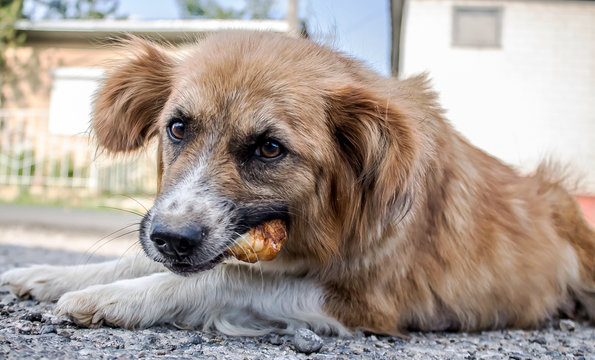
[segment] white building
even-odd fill
[[[527,172],[533,170],[540,160],[549,157],[571,164],[573,170],[584,177],[582,192],[595,194],[595,1],[515,0],[501,1],[479,0],[408,0],[403,37],[401,67],[404,76],[427,71],[454,126],[478,146]]]

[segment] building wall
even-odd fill
[[[7,53],[7,67],[3,74],[2,89],[2,107],[9,109],[49,109],[50,97],[52,87],[52,71],[60,67],[104,67],[109,60],[115,56],[114,50],[106,47],[91,43],[35,42],[29,42],[15,49],[10,49]]]
[[[79,199],[104,193],[121,194],[149,194],[155,192],[156,182],[155,146],[149,146],[146,150],[131,156],[110,157],[107,153],[98,150],[95,140],[88,136],[89,123],[95,82],[99,82],[104,70],[118,57],[116,49],[90,42],[70,43],[58,40],[44,42],[29,42],[7,53],[7,69],[3,72],[2,85],[2,100],[0,112],[0,198],[4,201],[12,201],[27,192],[37,198],[62,200]]]
[[[409,0],[407,4],[401,67],[404,76],[427,71],[454,126],[475,144],[509,163],[516,165],[525,172],[534,169],[540,160],[550,157],[571,165],[572,171],[583,177],[581,192],[595,194],[595,1],[555,1]],[[501,9],[501,47],[465,47],[452,45],[453,10],[455,6],[497,7]]]

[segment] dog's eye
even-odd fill
[[[184,138],[185,129],[185,125],[182,121],[176,120],[174,120],[169,123],[167,130],[169,136],[173,141],[178,142],[183,140]]]
[[[259,157],[264,160],[272,160],[280,157],[284,152],[283,146],[278,142],[274,140],[268,139],[262,143],[256,148],[255,155]]]

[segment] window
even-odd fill
[[[473,7],[454,7],[453,20],[452,43],[455,46],[482,47],[500,47],[501,43],[501,26],[502,10],[499,8]]]
[[[49,123],[49,131],[54,134],[65,135],[78,135],[83,134],[89,129],[92,110],[93,110],[93,97],[99,86],[100,81],[104,75],[104,71],[99,68],[63,68],[56,68],[52,73],[53,81],[50,100]]]

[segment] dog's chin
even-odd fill
[[[169,270],[177,274],[186,276],[205,271],[212,269],[223,261],[225,257],[224,254],[222,254],[208,261],[200,263],[172,262],[164,262],[163,265]]]

